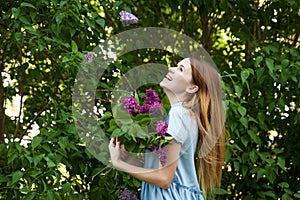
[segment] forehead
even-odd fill
[[[191,63],[189,58],[185,58],[179,62],[178,65],[178,66],[183,65],[186,69],[187,67],[187,69],[191,67]]]

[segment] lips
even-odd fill
[[[172,81],[171,75],[170,77],[168,74],[164,77],[166,78],[170,81]]]

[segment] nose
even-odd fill
[[[169,70],[169,72],[174,73],[175,67],[170,67]]]

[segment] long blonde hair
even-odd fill
[[[190,58],[192,69],[192,75],[194,83],[200,88],[186,105],[192,112],[196,116],[199,132],[197,150],[196,165],[198,177],[202,191],[205,197],[208,195],[213,195],[216,188],[221,185],[222,167],[224,163],[224,155],[225,139],[226,137],[224,125],[225,121],[225,114],[222,102],[224,96],[221,84],[221,78],[216,68],[215,68],[208,62],[200,58],[198,58],[192,55]]]

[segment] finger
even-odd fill
[[[124,151],[126,151],[125,145],[123,143],[121,146],[121,150]]]
[[[120,148],[120,142],[118,140],[116,143],[116,147],[119,148]]]
[[[111,138],[109,145],[110,146],[112,147],[115,146],[114,142],[114,138]]]

